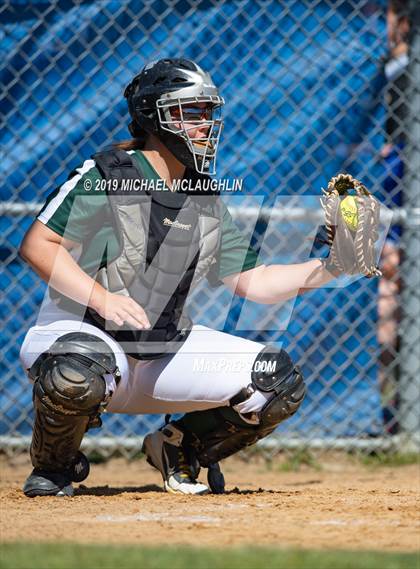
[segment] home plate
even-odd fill
[[[175,522],[198,523],[217,523],[221,521],[220,518],[202,515],[190,516],[173,516],[171,513],[170,519],[167,514],[136,514],[134,515],[119,516],[109,515],[99,515],[95,517],[97,521],[118,523],[133,522],[162,522],[171,523]]]

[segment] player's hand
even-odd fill
[[[92,308],[103,318],[107,321],[113,322],[119,326],[127,324],[131,327],[138,329],[148,329],[151,327],[147,316],[144,310],[136,301],[129,297],[113,293],[103,290],[100,294],[93,297]]]

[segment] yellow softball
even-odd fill
[[[354,196],[348,195],[341,202],[340,206],[340,210],[344,220],[349,228],[353,231],[357,231],[358,221],[358,210],[356,201]]]

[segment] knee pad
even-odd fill
[[[303,377],[299,367],[295,365],[287,352],[283,349],[266,346],[257,356],[254,362],[251,375],[252,387],[264,393],[272,393],[271,397],[260,411],[259,416],[259,423],[262,428],[275,426],[295,413],[303,401],[306,391]]]
[[[30,452],[33,466],[37,469],[52,472],[66,473],[69,479],[79,480],[86,476],[89,470],[80,458],[79,448],[84,434],[89,427],[100,426],[100,412],[107,402],[104,374],[113,374],[118,383],[119,375],[114,354],[105,342],[93,335],[77,332],[64,335],[57,340],[50,348],[35,361],[29,373],[34,382],[34,397],[35,419]]]
[[[112,373],[118,382],[119,375],[114,354],[104,341],[90,334],[76,332],[63,335],[52,345],[48,351],[40,356],[30,369],[30,377],[35,380],[34,396],[40,400],[45,407],[58,414],[69,415],[89,416],[95,413],[100,405],[105,403],[106,384],[103,375]]]
[[[257,356],[254,362],[251,375],[251,383],[248,387],[243,389],[230,400],[230,406],[191,413],[181,419],[181,423],[191,435],[191,444],[195,446],[198,461],[201,465],[206,467],[241,450],[273,432],[277,425],[295,413],[303,400],[305,393],[305,387],[302,375],[298,367],[294,365],[287,352],[271,347],[265,347]],[[257,390],[272,394],[261,410],[257,414],[257,421],[235,410],[235,406],[249,398]],[[199,435],[191,425],[193,421],[196,425],[199,420],[201,426]],[[195,418],[191,423],[188,417]],[[208,430],[202,428],[207,424]]]

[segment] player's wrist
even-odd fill
[[[326,257],[328,258],[322,258],[320,259],[322,266],[323,269],[332,275],[332,276],[337,277],[341,274],[342,274],[342,271],[335,265],[330,257]]]
[[[95,282],[91,295],[89,299],[88,306],[100,314],[100,312],[106,300],[107,290],[99,284],[100,283]]]

